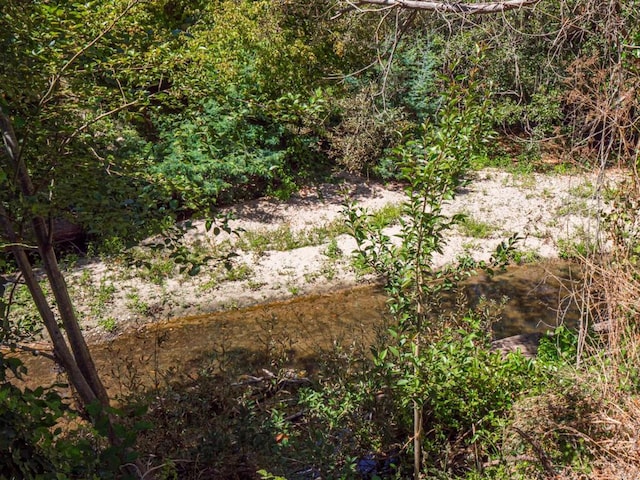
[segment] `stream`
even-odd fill
[[[338,345],[347,347],[355,343],[366,349],[374,339],[376,332],[385,327],[386,298],[380,286],[367,285],[329,293],[302,297],[237,310],[157,322],[90,345],[92,353],[111,395],[125,394],[129,391],[161,384],[162,377],[171,370],[196,375],[204,360],[217,359],[219,367],[224,368],[224,359],[247,361],[248,368],[252,361],[284,354],[295,367],[311,370],[327,348]],[[464,290],[472,305],[484,297],[497,302],[505,301],[500,318],[493,326],[495,339],[519,334],[550,330],[562,321],[572,326],[579,319],[579,310],[571,300],[571,293],[580,283],[578,267],[567,262],[556,262],[545,264],[518,266],[491,277],[481,274],[468,280]],[[40,356],[26,355],[21,356],[29,370],[28,383],[34,385],[64,381],[55,370],[51,361]]]

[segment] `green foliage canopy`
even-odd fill
[[[137,1],[91,2],[11,2],[4,3],[0,20],[2,50],[0,57],[0,80],[4,88],[0,93],[0,107],[11,120],[20,144],[21,160],[28,168],[35,187],[34,198],[21,198],[10,179],[11,174],[3,162],[2,199],[18,224],[33,211],[56,217],[67,216],[100,234],[110,227],[112,235],[130,233],[132,224],[142,234],[143,218],[156,211],[161,197],[150,188],[154,180],[145,172],[148,161],[144,143],[131,126],[131,120],[139,116],[150,96],[145,84],[157,75],[156,64],[149,64],[140,52],[154,52],[163,46],[162,33],[145,29],[146,12]]]

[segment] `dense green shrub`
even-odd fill
[[[11,375],[20,377],[26,372],[20,361],[0,354],[0,478],[49,479],[85,478],[97,478],[97,468],[98,463],[96,453],[88,439],[66,437],[59,422],[64,419],[69,420],[69,408],[54,388],[19,389],[10,382]]]
[[[638,136],[638,129],[633,120],[638,100],[634,93],[637,82],[637,62],[634,58],[639,10],[630,2],[617,2],[606,4],[592,0],[556,0],[538,4],[535,9],[525,9],[508,12],[501,16],[478,16],[473,21],[463,18],[422,17],[416,37],[420,37],[426,27],[434,32],[432,46],[435,57],[443,64],[461,59],[463,70],[475,68],[474,44],[483,45],[485,54],[481,64],[483,83],[491,88],[495,124],[505,133],[517,135],[536,142],[547,140],[564,149],[571,149],[579,161],[598,159],[604,162],[626,161]],[[530,153],[539,154],[540,149],[530,149]],[[412,35],[407,35],[406,41],[412,42]]]
[[[499,453],[502,430],[508,421],[512,405],[534,385],[536,377],[532,362],[517,354],[504,355],[490,350],[490,335],[483,320],[471,315],[444,329],[437,341],[428,343],[418,357],[394,346],[392,337],[384,355],[378,350],[375,367],[364,359],[352,358],[340,364],[344,371],[327,374],[317,388],[300,390],[299,405],[308,411],[305,431],[294,427],[289,430],[289,444],[283,448],[286,457],[299,458],[327,476],[357,478],[358,463],[367,458],[394,458],[394,470],[402,472],[401,478],[409,477],[411,469],[410,451],[398,448],[412,434],[413,418],[410,412],[412,399],[423,397],[426,462],[431,472],[451,469],[461,472],[475,468],[472,461],[455,457],[471,445],[481,461]],[[416,366],[415,376],[409,376],[400,366],[405,360]],[[413,358],[399,358],[405,355]]]
[[[389,157],[385,154],[400,143],[405,133],[413,128],[412,123],[408,121],[406,112],[399,108],[389,108],[378,111],[376,107],[376,100],[371,89],[363,88],[351,95],[337,101],[340,114],[338,123],[331,128],[328,137],[329,145],[329,154],[339,166],[353,172],[372,174],[384,178],[393,178],[395,174],[393,167],[386,168],[380,168],[381,159]]]
[[[399,45],[388,74],[386,94],[392,105],[404,109],[413,121],[418,124],[432,118],[443,100],[442,82],[441,75],[443,68],[447,68],[443,59],[438,57],[433,35],[429,35],[423,32],[417,31]]]
[[[120,479],[135,478],[128,475],[126,465],[131,466],[138,456],[131,449],[139,432],[150,428],[148,423],[139,421],[144,409],[140,408],[131,411],[131,425],[125,428],[120,424],[114,424],[111,433],[102,408],[96,404],[90,404],[82,414],[73,408],[58,392],[67,385],[55,385],[33,389],[14,385],[27,375],[27,370],[19,359],[0,353],[0,478],[15,479],[53,479],[57,480],[78,479]],[[110,445],[106,438],[112,433],[120,440]],[[89,426],[88,418],[94,420],[94,427]],[[111,409],[110,415],[120,414],[115,409]]]
[[[224,104],[209,98],[199,107],[174,116],[159,118],[160,138],[155,149],[156,163],[152,170],[154,175],[158,175],[173,189],[173,195],[186,210],[202,210],[211,205],[268,193],[286,197],[292,193],[298,180],[322,161],[323,156],[318,147],[317,130],[323,125],[315,126],[313,120],[322,118],[325,107],[321,96],[315,96],[305,101],[298,95],[287,95],[262,105],[255,99],[229,97]]]

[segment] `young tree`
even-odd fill
[[[435,268],[433,260],[436,254],[441,253],[446,241],[447,232],[463,218],[459,215],[448,216],[443,213],[443,205],[455,196],[458,188],[465,184],[465,176],[474,157],[482,153],[492,135],[487,100],[478,94],[479,88],[473,74],[466,85],[452,84],[443,94],[443,103],[434,122],[422,125],[422,136],[397,149],[404,179],[406,183],[401,230],[395,242],[379,227],[371,225],[368,212],[350,205],[346,208],[347,224],[357,244],[356,255],[360,264],[368,266],[384,279],[385,289],[389,296],[389,310],[394,320],[390,328],[390,344],[374,354],[374,361],[400,394],[404,404],[413,410],[413,431],[414,479],[423,478],[424,414],[430,401],[428,379],[433,372],[429,371],[424,350],[430,351],[452,328],[441,320],[441,293],[453,290],[461,280],[472,273],[474,268],[483,268],[491,272],[493,268],[502,267],[507,263],[517,240],[515,235],[500,244],[490,262],[474,262],[467,259],[441,269]]]

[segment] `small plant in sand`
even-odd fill
[[[462,234],[469,237],[480,239],[489,238],[496,229],[496,227],[490,223],[479,220],[469,214],[464,213],[459,223],[459,228]]]
[[[253,275],[253,269],[246,263],[235,263],[229,266],[231,267],[223,269],[223,280],[230,281],[239,281],[246,280],[250,279]]]
[[[144,316],[148,315],[150,312],[150,307],[148,303],[141,298],[139,292],[133,289],[125,295],[127,300],[126,305],[130,310],[139,315]]]
[[[372,211],[368,220],[372,228],[379,228],[381,229],[398,223],[403,215],[403,210],[402,205],[390,203],[377,210]]]
[[[589,204],[586,199],[582,198],[570,198],[564,200],[562,205],[558,207],[556,212],[557,216],[562,216],[575,215],[592,217],[594,215],[595,211]]]
[[[98,287],[90,289],[92,290],[89,294],[89,299],[90,311],[93,316],[100,316],[102,313],[113,300],[116,290],[115,285],[104,278],[102,278]]]
[[[594,238],[594,233],[587,231],[583,226],[579,226],[570,237],[558,239],[557,243],[558,247],[559,257],[566,260],[577,259],[585,259],[598,250],[598,242],[597,238]]]
[[[309,226],[297,229],[288,224],[280,225],[274,229],[245,230],[236,243],[236,247],[242,250],[262,255],[266,250],[286,251],[309,246],[317,246],[329,242],[328,251],[332,249],[332,245],[336,245],[337,237],[348,232],[347,228],[343,219],[339,218],[319,225]],[[391,225],[397,222],[401,214],[401,209],[398,205],[388,204],[372,213],[369,222],[378,227],[383,228]]]
[[[115,332],[116,331],[118,327],[117,322],[114,317],[109,317],[98,320],[98,326],[105,330],[106,332],[111,333]]]
[[[135,255],[135,263],[138,267],[135,275],[139,278],[160,286],[166,283],[168,278],[172,276],[176,270],[176,264],[169,258],[163,255],[150,250],[138,249]]]
[[[261,254],[268,250],[285,251],[291,250],[308,246],[320,245],[346,232],[344,224],[340,219],[326,224],[307,228],[295,229],[290,225],[281,225],[274,229],[252,230],[246,230],[237,242],[237,247],[245,251],[255,252]]]
[[[42,333],[43,329],[40,323],[40,318],[36,306],[33,301],[26,285],[19,283],[2,283],[3,279],[0,277],[0,298],[0,309],[2,325],[0,329],[0,341],[6,344],[10,344],[15,341],[32,340],[39,337]],[[43,290],[47,288],[43,283]]]
[[[569,194],[575,197],[580,198],[587,199],[593,197],[596,193],[596,187],[589,181],[587,180],[582,183],[576,186],[569,189]]]
[[[536,263],[540,261],[542,257],[537,250],[525,249],[515,249],[512,256],[514,263],[521,265],[522,264]]]
[[[322,253],[331,260],[337,260],[343,256],[343,252],[338,245],[337,238],[332,238]]]
[[[520,189],[525,189],[525,190],[534,188],[536,183],[536,178],[533,172],[533,168],[530,163],[524,162],[526,163],[518,162],[516,168],[511,170],[511,175],[503,180],[503,186],[514,187]]]

